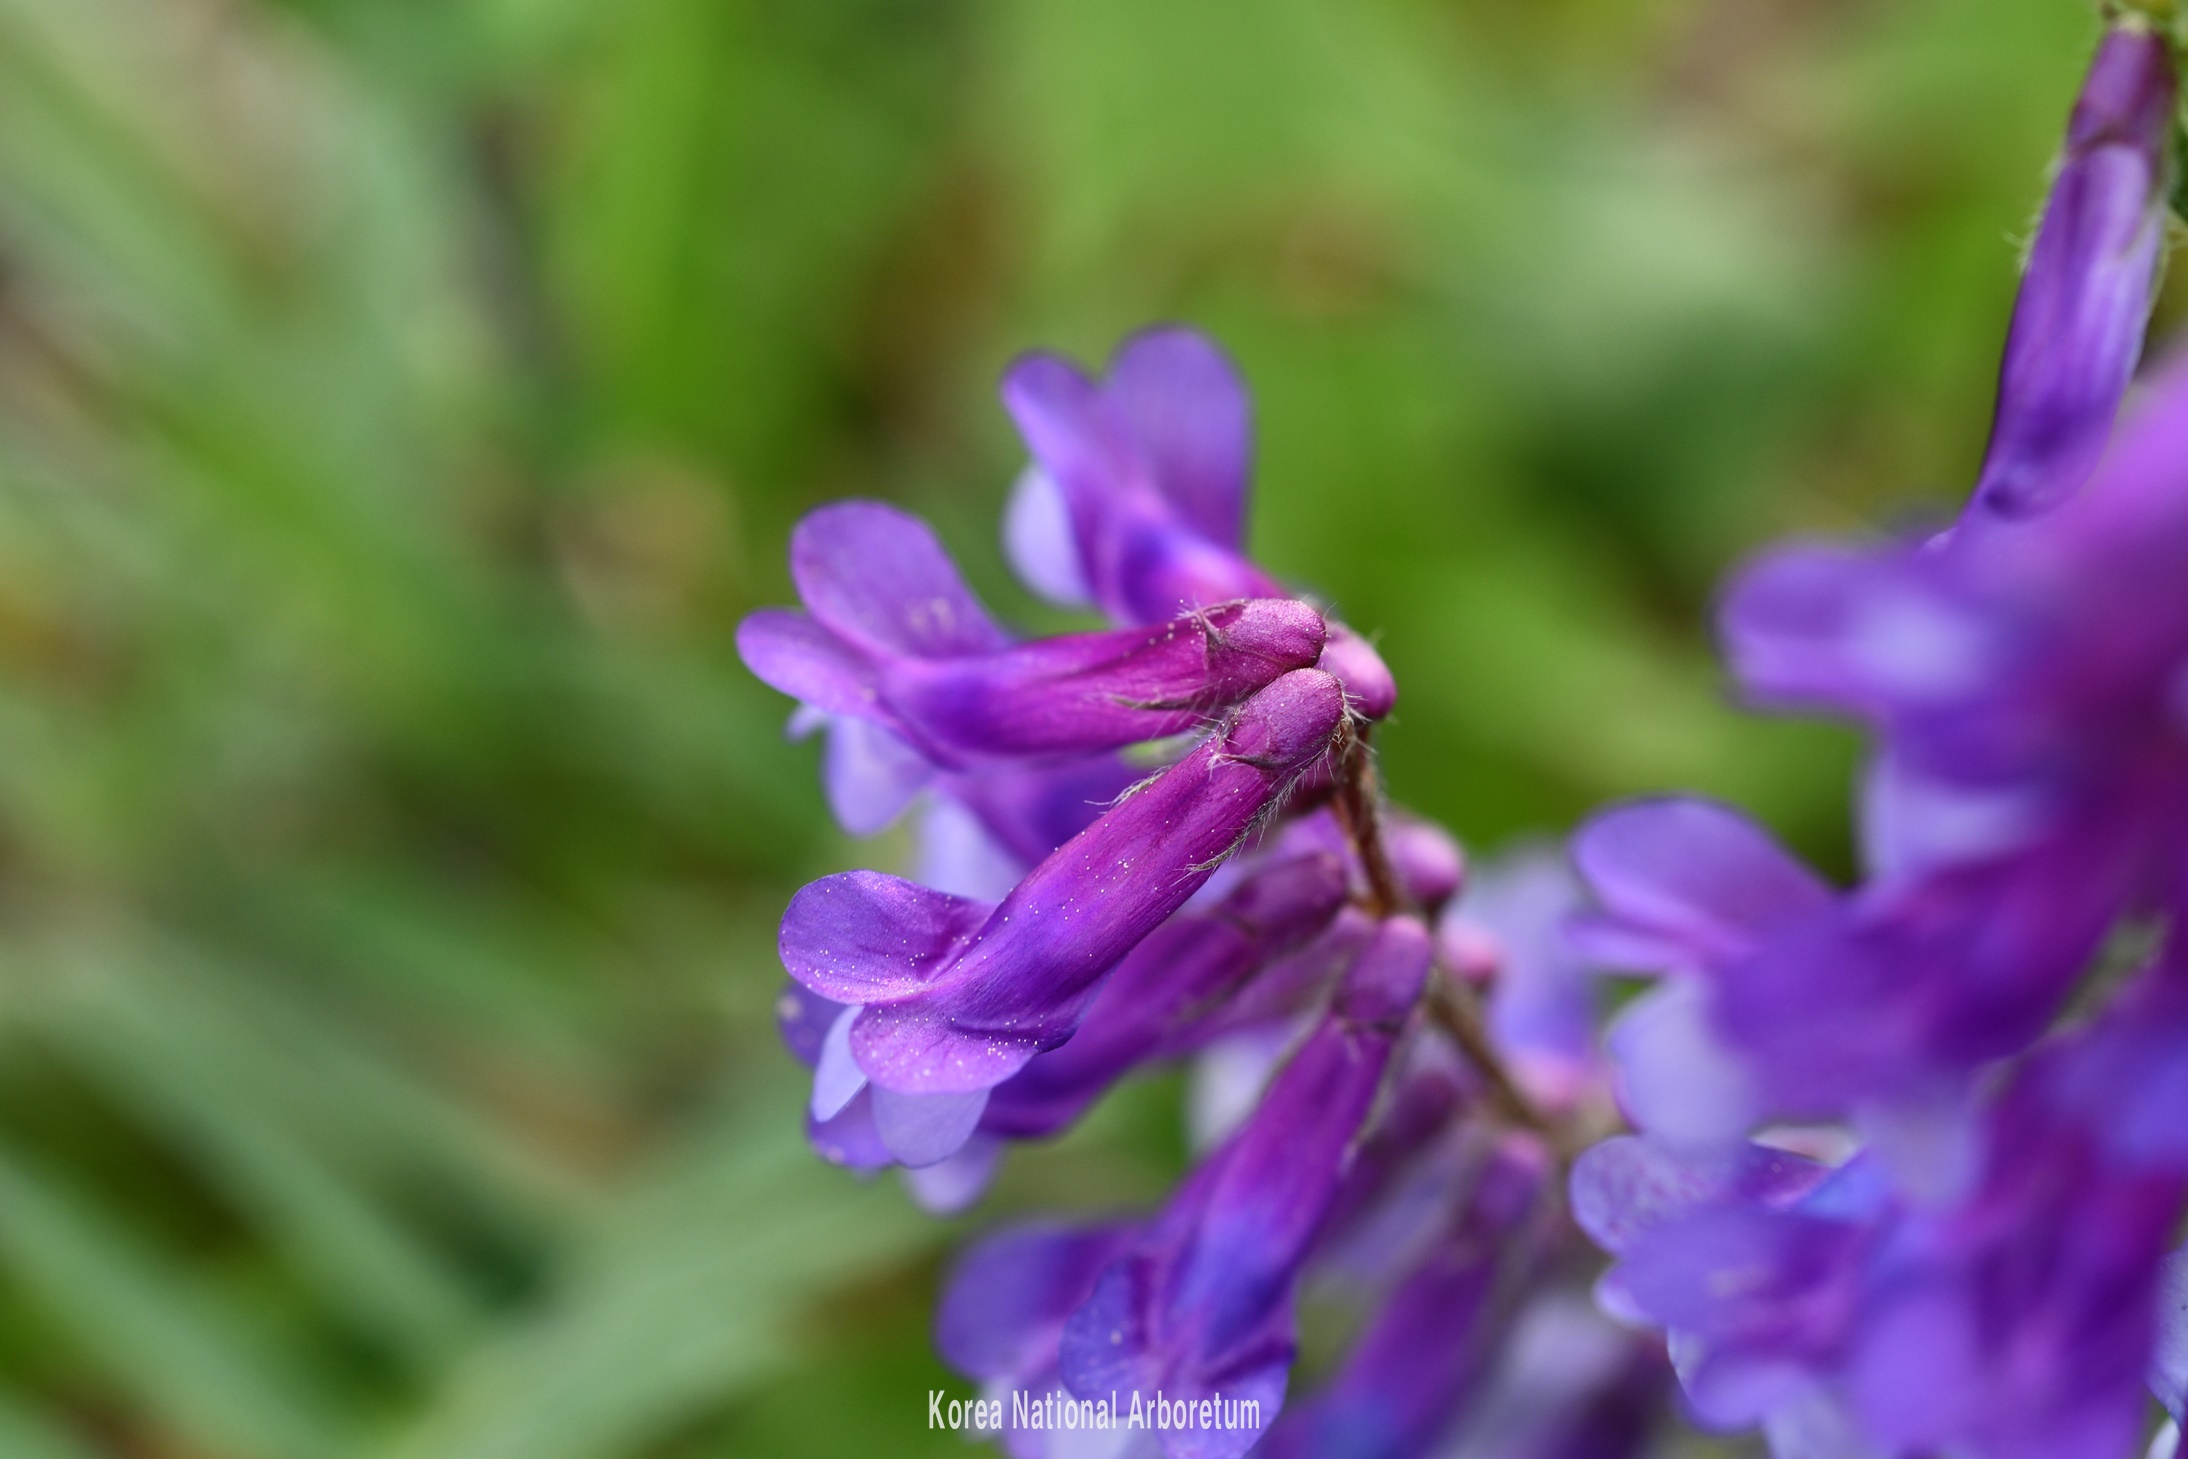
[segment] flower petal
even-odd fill
[[[1088,1296],[1098,1276],[1128,1240],[1132,1228],[1114,1223],[1083,1227],[1037,1224],[1004,1230],[973,1245],[958,1260],[946,1282],[936,1317],[935,1344],[951,1367],[979,1380],[1025,1378],[1053,1365],[1064,1322]]]
[[[933,1165],[958,1152],[972,1136],[988,1099],[986,1087],[963,1093],[906,1093],[877,1084],[872,1089],[874,1121],[883,1143],[898,1162],[913,1168]]]
[[[873,662],[816,621],[808,612],[765,608],[748,615],[739,625],[735,637],[740,657],[753,674],[772,687],[824,713],[872,718],[885,712],[877,702],[878,684]]]
[[[1596,816],[1581,829],[1573,844],[1574,862],[1607,912],[1616,919],[1669,937],[1693,949],[1696,967],[1739,952],[1777,926],[1830,909],[1835,897],[1827,885],[1787,853],[1753,821],[1727,807],[1699,799],[1662,799],[1629,803]]]
[[[1757,1122],[1763,1113],[1753,1074],[1721,1040],[1710,1022],[1706,990],[1684,978],[1664,984],[1627,1006],[1606,1036],[1617,1065],[1619,1103],[1638,1128],[1674,1141],[1702,1143],[1737,1138]]]
[[[987,920],[991,907],[878,872],[858,870],[825,877],[801,889],[792,899],[782,923],[778,947],[786,970],[805,987],[847,1005],[909,997],[927,988],[944,962]]]
[[[866,1085],[866,1077],[853,1060],[850,1047],[850,1030],[861,1007],[851,1004],[841,1009],[825,1035],[816,1060],[809,1112],[815,1120],[825,1122],[835,1117]]]
[[[1243,548],[1251,452],[1251,405],[1244,383],[1229,358],[1205,335],[1187,328],[1167,327],[1144,331],[1126,342],[1112,359],[1106,390],[1123,415],[1157,488],[1190,526],[1220,546]]]
[[[975,598],[930,527],[912,515],[877,501],[845,501],[818,508],[799,523],[791,540],[791,571],[802,601],[822,625],[868,651],[936,658],[1006,648],[1009,641]]]
[[[2148,27],[2123,25],[2108,32],[2093,62],[2071,121],[2065,151],[2019,291],[2003,360],[1995,421],[1973,502],[2007,517],[2037,513],[2076,492],[2096,464],[2143,348],[2166,232],[2167,149],[2171,138],[2176,87],[2165,38]]]
[[[1030,465],[1018,477],[1007,500],[1001,529],[1006,558],[1021,581],[1037,595],[1065,607],[1091,607],[1095,601],[1074,531],[1070,507],[1060,487],[1037,465]]]
[[[892,824],[933,777],[933,766],[913,748],[883,726],[863,719],[839,716],[830,719],[823,759],[823,786],[833,815],[847,833],[861,836],[875,834]]]

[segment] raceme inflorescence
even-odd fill
[[[2188,1203],[2188,951],[2170,933],[2188,903],[2188,364],[2156,371],[2127,407],[2170,227],[2178,37],[2139,8],[2112,18],[2076,104],[2011,320],[1990,443],[1966,509],[1945,528],[1870,544],[1798,543],[1747,566],[1723,597],[1721,634],[1736,682],[1756,706],[1848,716],[1874,740],[1857,807],[1866,866],[1854,888],[1833,887],[1730,807],[1675,797],[1609,807],[1560,854],[1529,850],[1469,871],[1448,832],[1385,801],[1372,748],[1398,687],[1371,643],[1244,553],[1252,420],[1238,373],[1204,336],[1170,327],[1129,339],[1099,381],[1046,354],[1013,365],[1002,396],[1031,454],[1002,524],[1007,556],[1030,589],[1110,626],[1025,642],[997,624],[921,521],[874,501],[825,506],[797,527],[790,560],[802,608],[754,613],[738,633],[752,671],[799,702],[793,732],[823,734],[826,797],[848,832],[913,823],[913,875],[843,872],[800,890],[781,924],[783,1037],[812,1071],[807,1133],[823,1157],[861,1172],[892,1168],[937,1212],[975,1203],[1013,1142],[1058,1136],[1136,1070],[1190,1063],[1196,1165],[1160,1208],[1005,1226],[962,1253],[939,1304],[938,1346],[983,1393],[980,1425],[1017,1457],[1606,1459],[1649,1452],[1673,1425],[1762,1432],[1781,1459],[2125,1459],[2147,1443],[2153,1394],[2177,1412],[2188,1383],[2177,1246]],[[1296,1381],[1302,1302],[1339,1338],[1312,1383]],[[1611,970],[1655,980],[1602,1029]]]

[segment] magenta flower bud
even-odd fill
[[[1355,712],[1370,720],[1385,719],[1395,706],[1398,692],[1394,677],[1373,645],[1365,638],[1343,624],[1332,621],[1329,626],[1329,637],[1318,667],[1338,678],[1345,686],[1349,703]]]
[[[1306,767],[1328,751],[1344,713],[1340,686],[1320,671],[1298,669],[1247,701],[1193,753],[1154,777],[1036,867],[1001,904],[991,907],[871,871],[839,874],[811,884],[794,898],[783,922],[780,945],[785,967],[805,988],[849,1007],[834,1088],[853,1092],[866,1079],[884,1093],[979,1096],[1071,1033],[1102,976],[1200,887]],[[828,1082],[832,1064],[825,1048],[816,1078]]]
[[[1460,844],[1446,829],[1432,822],[1394,810],[1385,820],[1384,836],[1387,853],[1409,897],[1432,915],[1460,891],[1466,876],[1466,858]]]
[[[1294,1295],[1298,1277],[1339,1190],[1348,1155],[1375,1100],[1397,1035],[1428,975],[1433,946],[1426,928],[1413,918],[1387,920],[1348,972],[1328,1014],[1281,1071],[1247,1124],[1192,1175],[1167,1207],[1102,1275],[1064,1329],[1060,1366],[1065,1382],[1078,1395],[1160,1390],[1194,1404],[1212,1402],[1233,1426],[1158,1435],[1171,1459],[1234,1459],[1252,1446],[1280,1410],[1295,1348]]]
[[[2154,298],[2165,235],[2176,80],[2167,41],[2140,22],[2126,22],[2109,30],[2091,66],[2070,120],[2064,151],[2017,299],[2002,365],[1996,418],[1973,502],[2005,517],[2036,513],[2076,492],[2097,463],[2138,360]]]
[[[1150,628],[1067,636],[1007,647],[924,524],[890,506],[853,501],[819,509],[799,524],[792,554],[799,588],[811,611],[761,610],[738,628],[739,651],[757,676],[824,714],[878,725],[937,766],[963,767],[985,759],[1083,754],[1185,732],[1290,670],[1311,667],[1322,654],[1326,632],[1321,616],[1304,603],[1282,597],[1223,603]]]

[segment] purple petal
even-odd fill
[[[1203,1009],[1218,1002],[1268,958],[1291,950],[1319,932],[1343,906],[1347,892],[1344,866],[1333,854],[1316,852],[1254,867],[1220,903],[1201,914],[1176,916],[1141,942],[1106,981],[1070,1042],[1041,1055],[995,1091],[983,1128],[1021,1138],[1053,1134],[1072,1122],[1107,1088],[1138,1063],[1157,1054]]]
[[[823,1041],[844,1005],[818,995],[792,979],[784,984],[775,1005],[778,1030],[786,1047],[803,1064],[810,1068],[818,1062]]]
[[[1233,364],[1204,334],[1170,326],[1143,332],[1125,343],[1112,360],[1106,391],[1122,414],[1159,491],[1193,529],[1221,547],[1243,548],[1247,491],[1251,467],[1251,410],[1247,391]]]
[[[1818,1388],[1772,1410],[1764,1425],[1773,1459],[1892,1459],[1891,1454],[1876,1445],[1845,1410],[1842,1404]]]
[[[804,612],[765,608],[747,616],[737,628],[736,641],[741,658],[756,677],[776,689],[826,713],[873,718],[877,685],[873,663]]]
[[[1112,1260],[1100,1270],[1089,1294],[1075,1307],[1062,1328],[1059,1356],[1060,1368],[1067,1386],[1076,1394],[1087,1396],[1139,1389],[1160,1371],[1150,1363],[1150,1336],[1146,1319],[1154,1294],[1155,1277],[1147,1257],[1128,1253]]]
[[[1474,1189],[1453,1205],[1447,1194],[1445,1219],[1427,1251],[1385,1299],[1335,1378],[1286,1419],[1287,1432],[1305,1441],[1276,1455],[1359,1454],[1365,1459],[1403,1459],[1431,1452],[1440,1434],[1473,1397],[1494,1347],[1501,1312],[1496,1297],[1523,1267],[1525,1246],[1516,1238],[1540,1194],[1548,1162],[1540,1151],[1514,1142],[1493,1153],[1476,1177]]]
[[[985,1087],[966,1093],[905,1093],[876,1084],[871,1091],[875,1125],[886,1148],[899,1163],[915,1168],[936,1164],[962,1149],[977,1127],[989,1095]]]
[[[1098,387],[1071,363],[1051,354],[1023,356],[1006,371],[1002,386],[1003,402],[1041,471],[1055,487],[1067,505],[1072,539],[1081,555],[1081,579],[1099,593],[1103,585],[1096,566],[1104,535],[1104,507],[1118,493],[1141,483],[1142,469],[1120,416]]]
[[[1433,914],[1461,890],[1467,865],[1459,842],[1440,825],[1402,813],[1393,813],[1385,822],[1387,851],[1400,878],[1412,900]]]
[[[2142,350],[2167,228],[2168,149],[2174,123],[2175,82],[2166,38],[2142,25],[2122,25],[2106,34],[2077,101],[2062,159],[2020,289],[2005,351],[1996,418],[1974,500],[1982,508],[2012,517],[2039,512],[2076,492],[2096,464]]]
[[[1638,1128],[1674,1141],[1704,1143],[1727,1140],[1741,1136],[1761,1118],[1763,1107],[1753,1071],[1720,1037],[1711,1023],[1708,992],[1683,978],[1664,984],[1630,1004],[1613,1024],[1606,1039],[1617,1067],[1617,1090],[1621,1107]]]
[[[1997,668],[2000,628],[1947,597],[1940,582],[1915,573],[1904,551],[1809,543],[1775,550],[1745,567],[1724,597],[1719,628],[1734,675],[1753,699],[1769,708],[1822,709],[1878,719],[1967,692]]]
[[[817,1057],[810,1101],[810,1113],[815,1120],[825,1122],[835,1117],[866,1085],[866,1077],[853,1060],[850,1045],[850,1030],[860,1010],[859,1005],[850,1005],[841,1009],[825,1035]]]
[[[1187,1126],[1194,1149],[1210,1149],[1236,1131],[1252,1113],[1287,1052],[1298,1041],[1299,1030],[1288,1024],[1271,1024],[1243,1030],[1208,1045],[1194,1063],[1187,1093]]]
[[[1778,926],[1828,910],[1836,900],[1827,885],[1781,849],[1765,831],[1735,810],[1695,798],[1634,802],[1595,816],[1575,837],[1574,862],[1610,916],[1690,946],[1696,968],[1741,951]]]
[[[1406,1018],[1419,998],[1433,957],[1433,940],[1422,922],[1412,917],[1395,917],[1383,922],[1376,937],[1348,972],[1331,1007],[1335,1017],[1363,1026],[1393,1030]]]
[[[1934,1283],[1895,1295],[1880,1313],[1870,1314],[1850,1366],[1848,1386],[1866,1429],[1892,1451],[1941,1447],[1973,1428],[1988,1399],[1977,1316],[1951,1284]]]
[[[2028,787],[1972,788],[1923,775],[1886,749],[1870,767],[1862,782],[1861,819],[1864,865],[1874,878],[1905,879],[1956,863],[1975,862],[2007,852],[2032,840],[2045,821],[2043,797]]]
[[[1029,1226],[1006,1230],[976,1243],[959,1258],[946,1283],[936,1316],[936,1344],[945,1360],[956,1370],[981,1380],[1024,1380],[1053,1366],[1064,1322],[1087,1298],[1098,1276],[1129,1239],[1133,1228],[1115,1223],[1087,1227]]]
[[[852,1050],[859,1065],[877,1085],[906,1092],[961,1097],[980,1096],[984,1105],[988,1090],[1018,1073],[1048,1044],[1067,1034],[1073,1021],[1068,1012],[1055,1015],[1028,1031],[1023,1020],[1001,1019],[997,1028],[969,1019],[960,1022],[949,1007],[917,1001],[866,1008],[852,1027]]]
[[[1331,619],[1328,644],[1323,651],[1319,667],[1336,677],[1345,686],[1349,707],[1369,720],[1382,720],[1394,709],[1398,693],[1395,678],[1371,642],[1343,624]]]
[[[949,797],[970,811],[997,846],[1029,867],[1040,863],[1073,837],[1088,829],[1106,808],[1116,803],[1147,774],[1114,755],[1101,755],[1058,765],[1033,767],[1002,765],[984,768],[977,774],[947,774],[941,782]]]
[[[1006,1078],[1040,1050],[1062,1042],[1076,1026],[1103,974],[1195,893],[1299,773],[1326,753],[1343,715],[1342,691],[1328,676],[1302,669],[1286,675],[1239,708],[1223,728],[1036,867],[968,944],[933,997],[895,1009],[869,1007],[854,1030],[853,1043],[862,1067],[879,1083],[906,1090],[962,1092]],[[885,913],[869,919],[871,944],[897,958],[928,956],[948,928],[932,920],[892,938]],[[917,988],[901,974],[869,971],[836,976],[888,980],[908,999]],[[887,994],[842,1001],[888,1002]],[[821,983],[793,968],[810,987]]]
[[[1000,902],[1023,876],[1028,867],[990,834],[977,816],[952,795],[937,793],[926,805],[916,825],[918,854],[915,880],[940,892],[986,902]]]
[[[1570,1183],[1574,1219],[1597,1245],[1614,1254],[1626,1250],[1638,1236],[1712,1202],[1755,1201],[1783,1207],[1815,1187],[1830,1173],[1827,1167],[1788,1152],[1754,1144],[1681,1148],[1641,1137],[1619,1136],[1592,1147],[1574,1162]]]
[[[974,597],[931,529],[917,518],[880,502],[846,501],[819,508],[800,522],[791,541],[791,570],[801,598],[818,622],[852,643],[871,652],[940,657],[989,652],[1006,647],[1009,641]]]
[[[1228,1368],[1218,1376],[1183,1388],[1182,1397],[1191,1406],[1190,1427],[1158,1433],[1167,1459],[1239,1459],[1255,1446],[1282,1412],[1292,1356],[1288,1346],[1279,1353]],[[1232,1423],[1232,1414],[1251,1415],[1259,1421]],[[1213,1411],[1200,1408],[1201,1401],[1213,1399],[1221,1406]],[[1219,1415],[1207,1427],[1200,1426],[1200,1419],[1212,1412]]]
[[[909,997],[925,988],[948,957],[985,922],[992,908],[877,872],[858,870],[826,877],[801,889],[792,899],[782,923],[779,948],[786,970],[805,987],[844,1004]]]
[[[1487,1012],[1491,1032],[1525,1088],[1554,1106],[1568,1104],[1593,1080],[1599,1083],[1593,977],[1566,938],[1566,923],[1581,901],[1580,887],[1562,854],[1539,845],[1504,854],[1480,872],[1438,932],[1445,945],[1467,946],[1466,926],[1494,942],[1499,954]]]
[[[1028,466],[1017,478],[1005,508],[1002,535],[1006,558],[1019,578],[1033,593],[1065,607],[1092,607],[1095,595],[1088,583],[1079,544],[1074,535],[1069,504],[1057,484],[1037,466]]]
[[[928,761],[886,728],[862,719],[835,716],[829,723],[823,766],[823,783],[832,814],[847,833],[860,836],[876,834],[895,821],[934,775]]]
[[[1941,1207],[1964,1197],[1980,1172],[1981,1130],[1970,1090],[1950,1080],[1928,1087],[1917,1086],[1891,1100],[1867,1105],[1857,1112],[1861,1143],[1887,1168],[1897,1188],[1913,1202]]]
[[[1314,609],[1291,599],[1258,599],[1221,604],[1153,627],[1053,637],[997,653],[944,660],[895,660],[881,666],[881,707],[915,733],[919,743],[961,759],[1051,757],[1087,753],[1199,730],[1215,715],[1291,671],[1311,667],[1321,655],[1326,626]]]
[[[1453,1444],[1440,1451],[1447,1459],[1627,1459],[1650,1449],[1671,1377],[1658,1344],[1619,1330],[1570,1295],[1555,1291],[1536,1300],[1515,1322],[1489,1390],[1464,1420]]]
[[[871,1088],[863,1089],[829,1121],[818,1121],[807,1115],[807,1138],[813,1149],[829,1163],[862,1172],[878,1170],[895,1164],[895,1158],[884,1145],[874,1120]]]
[[[904,1183],[921,1209],[938,1216],[955,1216],[971,1208],[987,1190],[998,1168],[1002,1151],[1002,1141],[976,1134],[952,1155],[932,1165],[903,1170]]]
[[[2149,1367],[2148,1384],[2151,1391],[2177,1421],[2188,1406],[2188,1249],[2175,1250],[2164,1262],[2156,1296],[2157,1338]]]

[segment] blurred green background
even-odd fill
[[[1742,552],[1789,528],[1850,529],[1949,500],[1973,475],[2017,260],[2096,20],[2081,0],[0,0],[0,1455],[42,1459],[591,1459],[964,1453],[924,1427],[927,1305],[951,1230],[915,1215],[893,1181],[861,1186],[803,1152],[797,1072],[772,1039],[773,921],[801,879],[900,848],[851,846],[825,826],[810,747],[782,742],[786,704],[742,673],[731,645],[742,612],[787,597],[782,541],[802,510],[845,493],[893,497],[931,515],[1000,609],[1045,624],[1002,576],[994,519],[1020,457],[992,389],[1012,352],[1049,344],[1094,360],[1142,322],[1192,320],[1237,352],[1261,406],[1256,551],[1380,637],[1405,699],[1385,742],[1394,791],[1485,849],[1630,791],[1691,785],[1742,801],[1842,868],[1850,740],[1730,709],[1707,642],[1711,584]],[[1171,1090],[1157,1080],[1009,1172],[989,1210],[1149,1197],[1177,1164]]]

